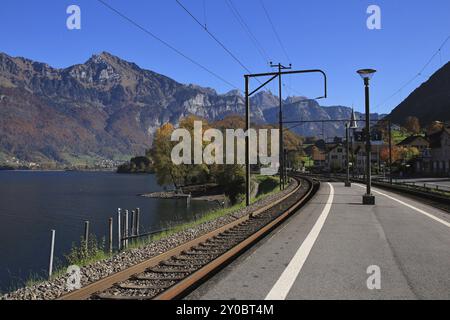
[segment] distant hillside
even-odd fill
[[[428,80],[415,90],[399,105],[394,109],[388,117],[390,119],[395,123],[398,123],[404,126],[407,116],[413,116],[418,118],[422,127],[429,125],[434,121],[446,121],[450,120],[450,61],[448,63],[431,76]]]
[[[176,125],[181,118],[193,114],[213,121],[222,119],[228,115],[243,115],[245,111],[243,96],[237,89],[224,94],[218,94],[214,89],[182,84],[158,73],[142,69],[134,63],[126,61],[106,52],[93,56],[84,63],[61,69],[54,68],[44,63],[0,53],[0,164],[23,163],[32,162],[41,163],[54,162],[64,165],[82,164],[95,161],[128,159],[131,155],[141,155],[150,147],[155,130],[167,121]],[[289,97],[284,102],[284,120],[315,120],[349,118],[351,109],[343,106],[322,107],[315,101],[300,97]],[[261,91],[251,98],[251,116],[253,123],[278,123],[278,98],[267,91]],[[322,125],[312,123],[292,129],[297,133],[310,136],[321,136]],[[323,126],[324,136],[344,135],[343,123]]]

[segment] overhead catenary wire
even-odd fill
[[[265,6],[263,0],[260,0],[260,3],[272,29],[273,33],[274,33],[279,44],[281,48],[289,63],[291,63],[291,60],[284,45],[283,44],[279,35],[272,20],[269,15],[268,11]]]
[[[269,64],[271,60],[267,52],[258,40],[242,16],[237,8],[234,4],[232,0],[225,0],[225,2],[239,24],[244,31],[247,35],[256,49],[269,70],[270,70]],[[273,85],[271,82],[265,90],[271,94],[273,90]],[[255,79],[260,83],[259,79]]]
[[[283,82],[282,85],[290,90],[291,94],[294,93],[299,94],[297,95],[301,96],[303,95],[296,90],[297,89],[292,88],[292,86]]]
[[[437,55],[440,55],[443,48],[450,39],[450,34],[444,41],[439,48],[431,57],[423,67],[421,68],[419,72],[406,82],[398,89],[392,94],[386,98],[379,104],[374,108],[377,109],[382,106],[389,101],[394,97],[400,93],[401,93],[403,89],[404,89],[414,81],[423,75],[423,73]],[[441,64],[442,66],[442,61]]]
[[[134,26],[161,43],[182,57],[198,67],[202,69],[216,78],[229,86],[234,89],[240,90],[237,86],[225,79],[221,76],[195,60],[179,50],[149,30],[126,15],[110,5],[103,0],[96,0],[101,4]]]
[[[273,32],[285,56],[289,63],[291,63],[291,60],[284,45],[283,44],[279,35],[271,18],[264,4],[263,0],[259,0],[261,5]],[[287,88],[289,89],[293,92],[299,94],[299,93],[290,86],[283,82],[282,85]]]
[[[268,55],[264,48],[253,33],[248,25],[245,21],[241,14],[240,15],[239,11],[233,3],[232,0],[225,0],[226,3],[232,13],[238,22],[241,27],[247,35],[265,63],[268,65],[269,64],[271,60]]]
[[[182,3],[178,0],[175,0],[176,2],[195,22],[200,25],[201,28],[205,30],[205,32],[223,48],[240,66],[249,73],[253,73],[232,53],[212,32],[209,31],[207,27],[202,24]]]
[[[207,27],[207,15],[206,4],[206,0],[203,0],[203,9],[204,21],[204,25],[206,29]]]

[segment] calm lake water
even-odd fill
[[[45,275],[48,268],[51,228],[56,230],[55,254],[60,263],[63,261],[63,254],[69,252],[73,242],[78,242],[83,232],[85,219],[90,221],[90,230],[100,239],[108,234],[108,217],[114,217],[114,246],[117,241],[117,208],[132,209],[139,207],[141,211],[141,231],[157,230],[170,223],[179,223],[196,219],[217,204],[193,201],[188,208],[184,200],[152,199],[138,196],[138,194],[161,190],[153,175],[122,175],[104,172],[38,172],[0,171],[0,291],[5,292],[20,284],[32,274]]]

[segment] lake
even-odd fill
[[[85,220],[90,220],[90,231],[100,239],[108,234],[108,218],[114,217],[114,245],[117,246],[117,208],[130,209],[141,208],[140,227],[141,232],[157,230],[169,224],[177,224],[195,219],[218,205],[213,203],[192,201],[188,208],[185,200],[141,198],[139,194],[163,190],[156,182],[154,175],[125,175],[108,172],[47,172],[25,171],[0,171],[0,290],[4,292],[19,285],[32,274],[45,275],[48,269],[51,229],[56,229],[55,255],[60,264],[63,260],[64,254],[69,252],[73,242],[78,242],[83,233]]]

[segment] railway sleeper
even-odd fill
[[[152,276],[144,274],[137,275],[131,278],[131,280],[140,281],[153,281],[151,280],[160,281],[177,281],[181,280],[185,278],[185,276],[178,276],[172,275],[171,277],[159,276],[159,273],[154,273],[156,274]]]
[[[154,299],[152,298],[156,296],[156,294],[149,296],[145,295],[125,295],[119,294],[121,295],[116,295],[105,293],[100,293],[95,296],[95,298],[102,300],[149,300]]]
[[[199,259],[194,260],[194,259],[187,261],[186,263],[186,260],[179,260],[183,262],[163,262],[164,267],[165,266],[174,267],[195,266],[202,266],[208,263],[206,261],[206,263],[202,261],[198,261]]]
[[[198,270],[198,268],[186,268],[182,269],[166,268],[168,267],[164,268],[163,266],[159,266],[161,267],[158,267],[150,269],[151,272],[158,273],[178,274],[185,274],[183,273],[189,274]]]
[[[163,285],[157,285],[159,284],[151,285],[144,285],[129,283],[124,284],[120,284],[117,286],[121,289],[143,290],[154,290],[165,289],[170,287],[174,284],[171,282],[170,283]]]

